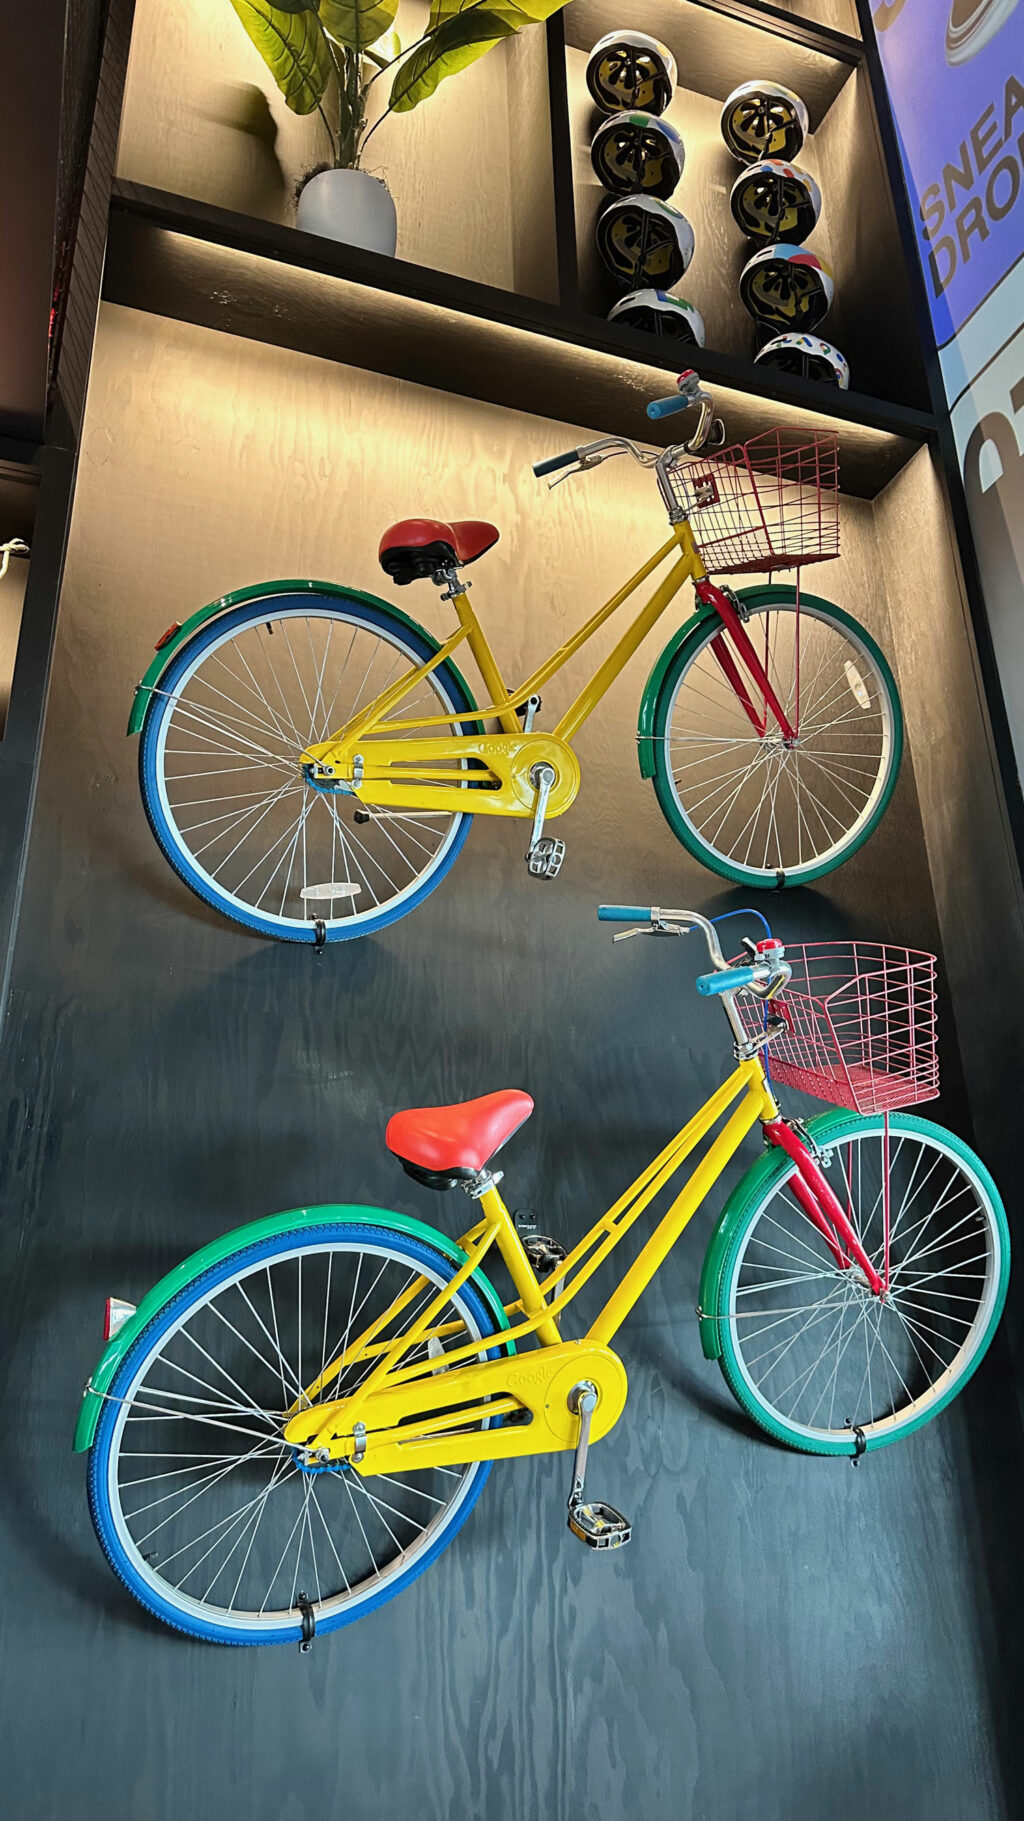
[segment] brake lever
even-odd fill
[[[689,928],[663,922],[659,920],[643,926],[636,926],[629,930],[612,935],[613,944],[636,936],[650,935],[655,936],[683,936],[691,933]]]

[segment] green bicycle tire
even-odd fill
[[[719,1364],[731,1392],[748,1415],[774,1439],[800,1452],[828,1456],[855,1456],[860,1450],[855,1434],[809,1437],[799,1425],[790,1424],[766,1401],[754,1396],[736,1345],[735,1324],[731,1317],[732,1283],[750,1231],[794,1166],[786,1154],[779,1150],[768,1173],[759,1161],[733,1194],[727,1229],[716,1235],[721,1261],[713,1296],[713,1307],[703,1313],[715,1321],[721,1346]],[[946,1390],[898,1427],[864,1435],[863,1446],[868,1452],[908,1437],[946,1409],[974,1373],[988,1349],[1004,1308],[1010,1267],[1010,1235],[1002,1200],[990,1173],[974,1152],[951,1131],[911,1114],[892,1113],[889,1122],[890,1136],[905,1134],[939,1143],[968,1169],[985,1200],[999,1254],[994,1295],[983,1328],[963,1366]],[[856,1134],[882,1130],[882,1115],[832,1116],[821,1140],[831,1148]]]
[[[854,617],[829,601],[815,602],[827,611],[827,617],[860,640],[876,666],[886,688],[892,721],[892,744],[887,777],[873,811],[861,829],[851,836],[838,857],[789,869],[780,880],[777,874],[738,864],[717,853],[699,837],[681,813],[673,784],[667,750],[668,719],[675,692],[683,673],[709,637],[708,616],[702,616],[682,640],[660,679],[652,721],[653,745],[653,782],[658,803],[672,832],[688,852],[705,867],[731,882],[763,889],[810,884],[845,864],[871,837],[889,806],[900,772],[904,743],[904,720],[898,690],[890,665],[876,642]],[[779,588],[779,605],[792,605],[793,589]],[[768,589],[750,591],[760,607],[767,605]]]

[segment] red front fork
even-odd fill
[[[765,735],[769,709],[786,740],[795,740],[798,731],[790,723],[775,693],[764,666],[731,601],[708,577],[695,583],[695,592],[702,605],[713,607],[721,619],[725,630],[753,680],[764,704],[764,713],[759,713],[746,687],[725,636],[719,634],[712,641],[712,650],[727,679],[737,695],[749,719],[760,737]]]
[[[810,1151],[792,1126],[780,1118],[764,1122],[763,1129],[768,1140],[783,1149],[797,1165],[797,1171],[787,1185],[804,1213],[821,1234],[838,1267],[847,1270],[854,1262],[858,1265],[875,1295],[881,1295],[888,1286],[868,1258],[849,1219]],[[888,1252],[888,1220],[886,1220],[886,1252]],[[888,1276],[888,1260],[886,1256],[886,1276]]]

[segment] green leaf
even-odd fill
[[[298,115],[310,114],[321,101],[333,70],[329,49],[316,13],[309,4],[270,4],[268,0],[229,0],[251,40],[259,51],[290,109]]]
[[[489,14],[503,19],[515,32],[528,25],[542,22],[566,5],[567,0],[431,0],[428,30],[433,31],[435,27],[445,20],[465,12],[479,10],[482,4]]]
[[[417,51],[402,64],[396,74],[391,90],[390,109],[395,112],[410,111],[433,93],[442,80],[461,71],[483,55],[498,41],[514,34],[516,28],[487,7],[469,7],[442,21]]]
[[[359,52],[364,51],[392,26],[398,10],[398,0],[318,0],[318,13],[323,26],[333,40]]]

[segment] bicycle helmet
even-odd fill
[[[955,67],[972,60],[991,40],[1007,21],[1016,8],[1017,0],[953,0],[945,34],[945,52],[948,65]]]
[[[663,199],[672,194],[680,179],[685,159],[683,141],[675,128],[656,116],[642,112],[622,112],[601,122],[591,145],[592,163],[599,179],[606,189],[620,195],[640,191]]]
[[[761,248],[747,263],[740,276],[739,286],[741,301],[752,316],[783,331],[814,329],[826,314],[834,297],[834,282],[830,270],[809,250],[786,242]]]
[[[601,213],[596,224],[596,241],[598,252],[608,270],[628,287],[646,284],[666,288],[678,282],[691,264],[695,245],[692,227],[683,213],[649,194],[610,199]]]
[[[821,210],[821,194],[817,183],[809,173],[793,165],[767,158],[749,166],[739,174],[731,190],[731,209],[738,226],[750,239],[766,244],[783,239],[792,244],[804,242],[818,222]]]
[[[654,115],[661,115],[671,100],[677,78],[676,62],[667,47],[651,35],[640,31],[623,29],[608,33],[595,44],[588,60],[586,75],[587,84],[594,102],[607,113],[641,108]]]
[[[687,301],[654,289],[642,289],[630,293],[615,303],[609,313],[608,320],[701,347],[705,345],[705,326],[699,311]]]
[[[849,386],[849,366],[844,356],[831,344],[813,335],[796,333],[791,333],[778,336],[767,342],[755,356],[755,364],[762,364],[786,373],[795,374],[846,390]]]
[[[755,79],[741,85],[726,99],[721,116],[721,128],[726,145],[736,158],[747,164],[767,158],[791,160],[799,154],[809,128],[809,118],[806,106],[796,94],[777,83]]]

